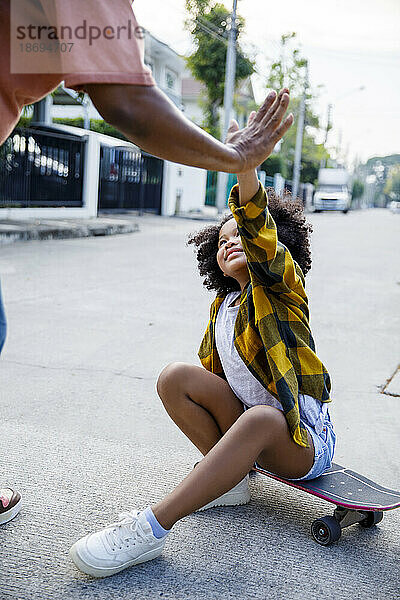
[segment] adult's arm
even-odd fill
[[[236,132],[227,144],[223,144],[202,130],[185,117],[161,90],[155,86],[88,84],[85,87],[97,109],[104,119],[121,131],[129,139],[147,152],[171,161],[212,170],[240,173],[245,172],[260,165],[272,152],[275,145],[289,128],[294,120],[292,114],[282,121],[289,102],[288,89],[282,90],[278,96],[273,92],[269,94],[249,126]]]

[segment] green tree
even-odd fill
[[[352,189],[352,200],[357,200],[355,199],[361,198],[364,192],[364,188],[365,188],[364,184],[361,180],[357,179],[356,178],[353,182]]]
[[[290,89],[290,102],[288,111],[293,113],[295,117],[295,123],[286,134],[282,141],[279,153],[281,165],[281,174],[288,179],[292,177],[297,128],[296,123],[299,112],[301,99],[305,84],[307,59],[301,55],[300,51],[295,45],[296,33],[292,32],[281,36],[280,45],[280,54],[279,59],[271,63],[269,75],[266,88],[279,90],[286,86]],[[311,105],[317,94],[307,86],[306,101],[305,124],[303,139],[301,170],[301,181],[315,183],[321,161],[327,161],[329,154],[323,144],[316,144],[315,137],[321,128],[319,118]],[[270,175],[268,163],[274,155],[273,155],[261,166]]]
[[[211,134],[219,138],[220,133],[218,109],[223,104],[226,56],[230,22],[230,11],[222,4],[207,0],[186,0],[186,8],[189,14],[186,24],[196,44],[196,50],[187,60],[187,64],[194,77],[205,84],[207,97],[205,103],[205,119],[203,126]],[[252,74],[254,70],[253,61],[245,55],[237,42],[237,49],[235,83],[239,82]],[[245,24],[243,17],[237,16],[237,40],[238,40]]]
[[[280,153],[275,153],[270,155],[267,160],[263,162],[261,166],[261,170],[265,171],[268,176],[272,176],[276,173],[280,173],[282,174],[284,170],[284,166],[282,161],[282,157]]]
[[[400,201],[400,165],[395,165],[397,166],[392,167],[384,189],[384,194],[389,197],[390,200],[395,200]]]
[[[271,63],[267,86],[278,91],[285,86],[289,88],[293,98],[300,97],[303,92],[305,68],[308,60],[300,55],[300,50],[291,44],[295,39],[297,34],[294,32],[283,34],[280,39],[280,54],[279,59]]]
[[[373,202],[375,206],[385,206],[390,201],[389,188],[387,188],[388,192],[386,194],[385,190],[387,182],[396,166],[400,166],[400,154],[391,154],[393,155],[371,157],[365,164],[359,167],[364,179],[368,179],[371,175],[374,180],[373,189]]]
[[[359,179],[354,179],[352,186],[352,195],[351,202],[352,208],[356,208],[359,207],[359,202],[357,202],[363,195],[365,187],[363,181]]]

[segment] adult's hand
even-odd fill
[[[293,115],[291,114],[283,121],[289,102],[289,90],[285,87],[277,96],[275,92],[269,94],[263,104],[257,112],[252,114],[246,127],[240,130],[238,128],[237,122],[233,120],[227,134],[226,145],[231,148],[237,155],[238,167],[236,173],[245,173],[259,166],[272,152],[276,144],[283,136],[293,123]]]

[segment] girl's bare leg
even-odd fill
[[[243,405],[234,394],[227,382],[220,377],[209,372],[204,368],[179,362],[168,365],[161,372],[157,382],[157,391],[169,415],[178,426],[200,451],[204,456],[216,444],[243,412]]]
[[[225,493],[237,484],[249,471],[256,460],[264,468],[281,476],[291,478],[301,477],[309,471],[313,463],[314,455],[313,443],[309,435],[309,448],[300,447],[291,438],[285,417],[281,411],[272,407],[262,405],[251,408],[239,416],[219,439],[222,432],[214,415],[208,419],[200,411],[194,412],[207,429],[206,434],[202,434],[193,421],[185,424],[185,418],[182,417],[182,429],[196,445],[206,456],[168,496],[152,507],[153,513],[164,528],[169,529],[180,519]],[[216,398],[212,405],[213,410],[218,403],[218,388],[215,388],[209,374],[206,370],[208,398]],[[188,427],[188,434],[183,427]],[[225,418],[220,414],[218,419]],[[224,383],[219,377],[213,376]]]

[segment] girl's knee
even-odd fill
[[[160,397],[164,402],[164,398],[170,391],[176,392],[180,389],[187,375],[190,365],[182,362],[174,362],[167,365],[161,372],[157,380],[156,389]]]
[[[268,433],[271,437],[282,432],[287,429],[287,425],[285,416],[279,409],[266,405],[257,405],[246,410],[240,418],[244,425],[248,426],[250,431],[255,433],[260,432],[261,434]]]

